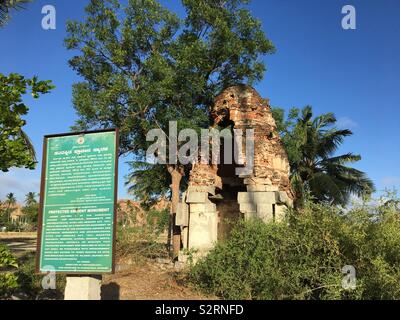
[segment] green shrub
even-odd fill
[[[16,259],[5,245],[0,244],[0,298],[9,296],[18,286],[18,278],[10,269],[18,268],[18,264]]]
[[[377,208],[357,207],[346,213],[327,205],[307,204],[301,213],[289,212],[285,222],[266,224],[258,220],[240,222],[236,225],[227,241],[218,244],[210,254],[194,266],[190,273],[190,280],[207,293],[216,295],[226,299],[400,299],[400,215],[395,207],[382,206]],[[356,289],[350,291],[342,288],[342,268],[347,265],[355,266],[356,272]]]
[[[17,273],[18,279],[18,291],[22,293],[30,299],[62,299],[63,297],[66,281],[65,275],[56,274],[56,289],[52,290],[51,289],[47,290],[43,289],[42,286],[43,275],[37,275],[35,268],[35,253],[29,253],[24,256],[22,261],[20,263],[20,267]]]

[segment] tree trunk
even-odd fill
[[[171,232],[172,234],[172,251],[171,255],[174,260],[178,257],[181,246],[181,232],[180,227],[175,225],[175,219],[178,205],[180,198],[180,183],[183,176],[184,172],[183,168],[178,165],[168,165],[168,172],[170,173],[172,182],[170,186],[171,190],[171,195],[170,218],[169,230],[168,239],[169,237],[168,244],[171,249]]]

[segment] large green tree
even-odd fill
[[[327,113],[313,118],[312,108],[308,106],[300,110],[293,107],[286,120],[283,109],[275,108],[273,112],[283,143],[288,154],[291,170],[291,183],[296,195],[296,205],[300,207],[308,194],[316,201],[339,205],[346,205],[353,194],[360,197],[369,196],[375,189],[373,182],[361,171],[347,165],[361,160],[361,156],[350,153],[336,155],[337,150],[345,138],[353,134],[349,129],[339,130],[335,125],[337,121],[333,113]]]
[[[7,76],[0,73],[0,170],[6,172],[12,167],[24,167],[30,169],[34,169],[36,162],[35,150],[29,138],[23,129],[26,123],[23,117],[27,114],[29,110],[28,106],[23,103],[23,96],[30,91],[31,95],[36,99],[42,94],[49,92],[54,87],[50,81],[39,81],[36,76],[30,79],[26,79],[20,74],[12,73]],[[31,2],[31,0],[0,0],[0,27],[4,26],[9,20],[9,13],[11,9],[22,9],[26,3]]]
[[[120,154],[134,154],[135,170],[168,172],[171,185],[172,208],[170,213],[175,213],[181,181],[187,171],[180,163],[160,167],[156,165],[137,168],[137,163],[144,160],[145,151],[149,145],[145,135],[152,129],[161,129],[168,135],[168,122],[174,120],[178,122],[178,129],[208,127],[209,121],[208,109],[215,94],[226,86],[243,82],[251,84],[263,77],[265,67],[260,57],[275,50],[262,30],[260,22],[254,18],[246,7],[249,1],[243,0],[183,0],[182,4],[186,12],[185,18],[181,19],[154,0],[130,0],[126,2],[114,0],[91,0],[86,9],[87,16],[83,22],[70,22],[67,27],[68,36],[65,42],[68,49],[77,50],[78,54],[69,61],[70,65],[85,80],[73,86],[73,104],[79,116],[75,128],[83,129],[120,127]],[[141,196],[146,188],[155,192],[154,182],[147,178],[155,175],[138,174],[134,176],[136,184],[142,184],[145,188],[133,188],[137,196]],[[163,183],[157,184],[162,192],[165,187]],[[158,174],[164,178],[166,174]]]
[[[13,73],[7,76],[0,73],[0,170],[6,172],[12,167],[22,167],[30,169],[34,169],[36,164],[36,159],[34,149],[29,138],[23,130],[26,123],[23,117],[28,113],[29,109],[27,105],[23,103],[23,96],[29,92],[36,99],[42,94],[48,93],[54,87],[50,81],[39,81],[36,76],[28,80],[21,75]]]

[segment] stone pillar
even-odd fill
[[[101,288],[102,276],[95,276],[69,275],[66,279],[66,284],[64,300],[101,300]]]
[[[176,219],[176,223],[181,227],[183,235],[183,247],[187,250],[194,250],[196,257],[202,256],[212,249],[217,241],[218,233],[218,217],[215,204],[208,199],[209,193],[214,193],[214,188],[200,187],[195,187],[191,186],[183,196],[182,202],[179,204]]]
[[[275,221],[278,222],[283,220],[285,215],[285,211],[291,204],[290,202],[286,202],[288,199],[285,192],[273,191],[254,191],[250,192],[238,192],[238,202],[240,206],[240,211],[245,215],[245,219],[258,218],[265,222]]]

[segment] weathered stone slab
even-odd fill
[[[243,203],[252,203],[256,204],[267,203],[276,203],[276,197],[275,192],[239,192],[238,195],[238,201],[240,204]]]
[[[205,203],[208,199],[208,193],[204,192],[188,191],[186,197],[186,202],[189,203]]]
[[[266,178],[253,177],[251,178],[247,178],[243,180],[243,183],[247,185],[272,185],[272,183],[270,179]]]
[[[273,204],[258,204],[257,207],[257,216],[265,222],[269,222],[273,220],[274,216],[273,208]]]
[[[197,249],[201,251],[211,249],[217,241],[217,230],[218,222],[216,213],[202,212],[191,212],[190,217],[189,228],[189,249]]]
[[[181,227],[181,238],[184,250],[185,249],[187,249],[188,245],[188,227]]]
[[[250,192],[275,192],[279,191],[279,190],[278,186],[270,185],[247,185],[247,191]]]
[[[245,212],[244,215],[244,219],[247,220],[258,218],[257,212]]]
[[[66,280],[65,295],[64,300],[101,300],[101,276],[68,276]]]
[[[253,203],[240,203],[240,211],[245,213],[250,212],[256,212],[257,210],[257,205]]]
[[[208,193],[212,195],[214,195],[216,194],[214,186],[189,186],[187,190],[189,192],[193,192]]]
[[[179,226],[188,226],[189,214],[189,206],[185,203],[178,203],[176,217],[176,225]]]
[[[250,192],[263,192],[267,191],[266,188],[268,186],[264,185],[247,185],[247,191]]]
[[[191,203],[189,207],[190,214],[191,213],[195,213],[193,212],[198,213],[207,211],[205,209],[205,204],[201,203]]]

